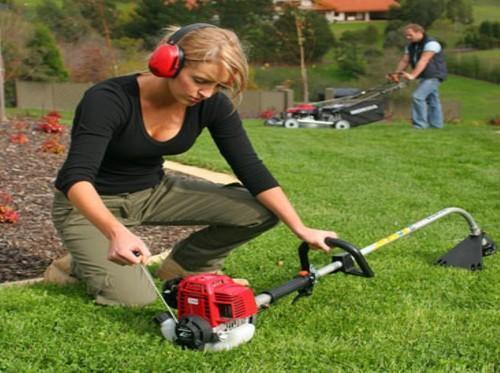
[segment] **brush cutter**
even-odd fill
[[[292,304],[302,297],[311,295],[315,285],[321,277],[337,272],[364,277],[373,277],[374,273],[365,257],[369,253],[410,234],[452,213],[458,213],[468,222],[470,234],[454,248],[437,260],[436,264],[463,268],[474,271],[483,269],[482,257],[493,254],[496,250],[496,245],[478,226],[471,215],[463,209],[451,207],[440,211],[361,249],[350,243],[339,239],[327,238],[325,242],[330,247],[340,248],[343,252],[332,256],[332,262],[318,269],[309,263],[308,252],[310,247],[304,242],[298,247],[301,270],[295,278],[277,287],[259,294],[255,296],[251,288],[235,283],[229,276],[210,274],[191,275],[181,279],[168,281],[164,284],[162,293],[154,287],[169,312],[156,315],[155,320],[160,324],[163,337],[185,348],[209,351],[229,350],[251,339],[255,331],[255,320],[258,312],[268,308],[270,304],[292,293],[298,292]],[[145,271],[154,285],[148,271],[143,267]],[[171,308],[177,308],[177,317]]]

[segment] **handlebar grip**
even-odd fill
[[[334,247],[338,247],[352,255],[361,270],[360,275],[367,277],[373,277],[374,274],[368,263],[363,255],[357,247],[350,243],[340,239],[327,237],[324,242],[331,248]],[[303,242],[299,247],[299,257],[302,271],[310,271],[310,265],[308,256],[309,248],[307,243]]]
[[[279,299],[295,291],[299,291],[302,289],[312,286],[314,279],[310,276],[306,276],[302,277],[300,276],[295,278],[276,288],[263,292],[264,294],[268,294],[271,298],[271,302],[274,302]]]

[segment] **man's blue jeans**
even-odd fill
[[[443,117],[441,105],[439,97],[438,88],[440,83],[440,79],[433,78],[431,79],[421,79],[418,86],[412,96],[412,123],[414,128],[428,128],[429,126],[435,128],[443,128]]]

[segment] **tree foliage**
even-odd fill
[[[36,16],[37,20],[45,24],[55,35],[57,39],[66,42],[78,42],[80,39],[96,33],[107,38],[112,35],[119,36],[121,24],[115,0],[42,0],[36,7]]]
[[[479,26],[472,26],[468,28],[463,39],[459,44],[465,47],[484,49],[500,48],[500,22],[494,22],[486,20],[482,22]]]
[[[290,64],[297,64],[300,59],[300,54],[298,46],[298,40],[295,16],[294,12],[300,12],[300,16],[303,21],[303,26],[305,57],[306,62],[311,62],[319,60],[334,44],[335,40],[333,35],[325,18],[314,12],[305,12],[291,8],[287,8],[278,18],[267,21],[261,24],[260,30],[254,30],[251,40],[253,41],[250,56],[252,61],[261,62],[274,62]]]
[[[108,49],[103,39],[98,37],[87,38],[73,45],[73,52],[67,56],[67,64],[71,80],[75,82],[97,82],[103,80],[112,76],[112,58],[111,53],[114,53]]]
[[[115,0],[78,0],[80,12],[83,17],[89,22],[90,26],[102,36],[106,36],[107,33],[111,34],[119,28],[118,13]]]
[[[366,73],[366,62],[361,53],[359,46],[355,45],[345,46],[338,49],[336,54],[337,58],[338,65],[341,71],[347,76],[352,78],[356,78]]]
[[[5,80],[15,79],[19,74],[24,60],[28,55],[28,49],[26,48],[26,44],[31,38],[33,34],[33,26],[13,9],[0,11],[0,28],[2,55],[4,60],[5,76]]]
[[[35,30],[34,35],[30,41],[26,45],[29,51],[29,55],[23,60],[23,67],[21,75],[23,79],[35,81],[60,81],[68,79],[68,73],[65,68],[58,47],[54,38],[49,29],[43,25],[38,25]]]
[[[220,0],[212,3],[214,13],[217,15],[218,23],[221,27],[227,28],[232,30],[239,34],[243,34],[248,31],[256,27],[259,27],[262,23],[271,21],[273,16],[273,0],[255,0],[251,1],[245,0]]]
[[[124,27],[124,34],[129,37],[143,39],[147,48],[152,48],[163,35],[163,31],[167,26],[176,25],[180,26],[192,23],[203,22],[211,22],[213,13],[209,3],[202,2],[192,8],[183,0],[175,0],[167,2],[163,0],[143,0],[137,4],[137,6],[133,13],[130,21]]]
[[[43,0],[36,8],[36,15],[38,20],[49,28],[53,32],[57,39],[67,42],[76,42],[81,38],[89,34],[91,30],[91,27],[88,20],[82,15],[79,2],[71,0],[64,0],[60,1],[52,0]]]
[[[472,23],[473,17],[471,0],[399,0],[399,7],[392,7],[389,12],[389,21],[386,27],[385,32],[384,47],[394,47],[401,48],[406,42],[401,32],[401,28],[405,25],[411,23],[418,23],[426,29],[430,28],[436,20],[446,18],[452,21],[467,24]]]
[[[15,106],[16,100],[15,85],[15,81],[20,75],[23,65],[23,61],[28,55],[28,50],[25,44],[31,37],[33,33],[33,26],[19,14],[11,0],[2,0],[1,4],[3,5],[0,14],[1,58],[3,58],[4,78],[4,87],[5,102],[6,106]]]
[[[431,26],[433,22],[442,16],[446,8],[446,2],[450,0],[400,0],[400,7],[392,7],[389,12],[389,17],[391,20],[395,20],[406,23],[416,23],[422,25],[425,29]]]
[[[473,21],[473,16],[471,0],[399,0],[400,6],[391,8],[389,12],[389,18],[391,22],[397,24],[416,23],[421,25],[425,28],[429,28],[438,18],[447,18],[453,21],[468,24]],[[390,31],[397,27],[391,26],[390,25],[389,30]]]
[[[171,25],[183,25],[196,22],[204,22],[213,23],[225,28],[232,29],[239,35],[247,50],[252,61],[263,62],[297,63],[299,59],[295,21],[292,8],[287,8],[283,14],[278,15],[273,12],[273,0],[256,0],[252,1],[240,0],[198,1],[196,7],[187,7],[185,0],[172,0],[168,2],[161,0],[143,0],[137,6],[131,20],[126,26],[126,34],[130,37],[143,39],[146,47],[152,48],[162,35],[164,27]],[[302,12],[306,23],[304,29],[306,41],[306,60],[313,61],[319,59],[332,45],[334,41],[326,19],[321,15],[314,12]]]
[[[335,57],[340,70],[347,76],[354,78],[356,78],[366,74],[367,72],[366,66],[373,60],[381,57],[381,53],[377,49],[372,47],[378,39],[378,29],[372,25],[369,25],[362,29],[351,31],[344,31],[335,48]]]
[[[446,7],[446,17],[452,21],[461,23],[466,24],[471,24],[473,21],[473,11],[472,4],[470,0],[448,0]]]
[[[379,37],[377,27],[370,25],[362,29],[350,31],[348,30],[343,32],[339,42],[348,44],[350,43],[359,44],[373,45],[377,41]]]

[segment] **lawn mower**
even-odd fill
[[[483,269],[482,258],[496,252],[496,243],[482,231],[469,213],[460,208],[450,207],[440,211],[386,237],[362,249],[346,241],[334,238],[327,238],[325,242],[331,248],[335,247],[341,249],[340,253],[333,255],[330,263],[318,269],[309,263],[309,246],[304,242],[298,248],[301,270],[293,279],[273,289],[254,295],[251,288],[238,284],[226,275],[204,274],[193,275],[165,282],[161,292],[156,287],[147,269],[143,267],[158,295],[168,311],[155,316],[155,320],[160,324],[161,332],[166,339],[184,348],[207,351],[217,351],[228,350],[248,341],[254,336],[257,313],[266,309],[275,301],[297,291],[293,304],[302,297],[311,295],[314,287],[320,278],[329,274],[341,272],[346,274],[373,278],[374,273],[366,259],[366,255],[386,245],[410,234],[452,213],[458,213],[468,222],[470,233],[462,242],[436,261],[438,265],[459,267],[474,271]],[[171,309],[177,307],[177,316]]]
[[[283,127],[291,129],[300,128],[324,128],[347,129],[365,124],[376,122],[384,119],[385,115],[384,107],[386,98],[389,94],[405,87],[407,83],[400,81],[392,81],[367,90],[351,90],[349,95],[318,102],[302,104],[292,107],[281,113],[279,117],[273,117],[266,120],[264,124],[268,126],[274,126]]]

